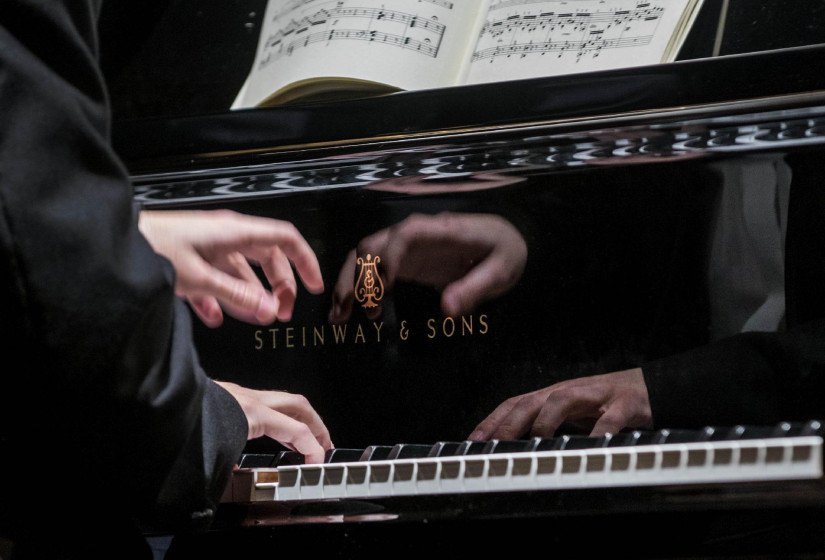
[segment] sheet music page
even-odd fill
[[[659,63],[667,49],[674,30],[683,27],[685,8],[694,3],[689,0],[492,0],[486,19],[481,28],[476,46],[464,70],[467,84],[566,74]]]
[[[438,87],[455,83],[468,40],[484,12],[481,8],[490,0],[319,0],[270,0],[265,13],[256,56],[250,75],[232,108],[254,106],[287,84],[324,76],[346,77],[388,84],[406,90]]]

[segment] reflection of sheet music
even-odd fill
[[[680,0],[493,0],[473,51],[468,78],[468,82],[489,81],[533,75],[554,75],[659,62],[666,51],[674,29],[678,26],[687,1]],[[492,72],[494,67],[498,75],[488,77],[481,74]],[[546,66],[547,72],[537,72],[537,68]],[[482,63],[490,66],[490,70],[481,69]],[[500,71],[509,72],[513,75],[502,76]]]
[[[295,8],[312,4],[314,0],[301,0],[300,6],[293,5],[291,11],[283,10],[272,19],[278,26],[275,31],[266,38],[259,66],[264,67],[283,56],[291,56],[296,49],[316,44],[331,46],[338,41],[360,41],[377,43],[409,50],[427,56],[435,58],[438,54],[446,28],[435,16],[428,18],[416,14],[376,7],[366,7],[338,0],[333,7],[314,7],[299,19],[294,19]],[[441,0],[423,0],[451,10],[453,4]],[[288,13],[292,17],[282,25],[279,19],[286,19]]]

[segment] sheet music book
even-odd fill
[[[249,75],[231,108],[235,109],[316,100],[576,73],[674,61],[704,0],[392,0],[269,0],[262,24],[256,56]]]

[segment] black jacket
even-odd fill
[[[247,425],[239,405],[203,373],[191,340],[188,309],[174,294],[174,272],[170,264],[153,252],[138,230],[130,182],[109,141],[109,115],[106,92],[97,63],[96,20],[100,2],[85,0],[4,0],[0,5],[0,351],[3,363],[0,379],[0,535],[16,541],[16,551],[56,548],[71,556],[91,556],[104,540],[88,534],[120,535],[144,554],[137,526],[167,531],[208,525],[230,472],[246,441]],[[114,558],[128,556],[125,551],[109,551]]]
[[[656,426],[670,428],[741,424],[769,425],[782,421],[825,420],[825,185],[823,179],[821,150],[808,153],[801,151],[787,157],[792,173],[785,253],[786,328],[777,333],[757,332],[742,333],[690,351],[645,364],[643,368]]]

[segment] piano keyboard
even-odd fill
[[[563,436],[522,441],[442,442],[432,445],[372,446],[364,450],[336,449],[328,452],[324,464],[301,464],[303,456],[287,451],[276,456],[244,455],[224,497],[225,501],[241,502],[306,500],[534,490],[809,479],[822,478],[823,426],[817,420],[801,424],[782,423],[772,427],[737,426],[724,429],[709,427],[696,431],[680,430],[638,431],[597,438],[581,436]]]

